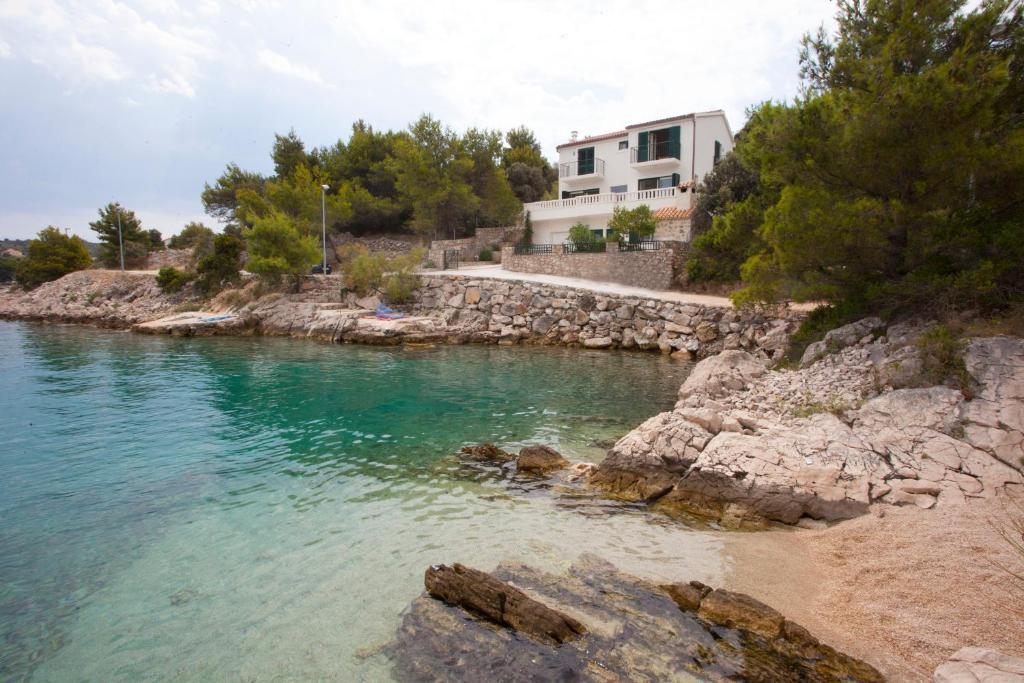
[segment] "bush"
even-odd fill
[[[376,292],[382,294],[389,303],[404,303],[411,299],[412,294],[419,284],[419,279],[414,272],[423,260],[426,250],[419,246],[407,254],[388,259],[384,253],[370,253],[361,245],[354,245],[344,251],[342,266],[346,288],[363,296]]]
[[[172,267],[164,267],[159,270],[156,280],[158,285],[163,292],[169,294],[179,292],[187,284],[195,278],[195,274]]]
[[[321,259],[320,248],[316,238],[306,235],[301,235],[291,219],[285,214],[275,211],[268,216],[256,219],[252,228],[244,232],[247,242],[249,254],[248,270],[276,282],[283,276],[293,276],[297,287],[300,277]]]
[[[480,261],[491,261],[493,257],[493,253],[490,248],[486,248],[480,251],[479,258]]]
[[[29,241],[28,254],[18,264],[14,278],[27,290],[49,281],[55,280],[69,273],[89,267],[92,261],[84,241],[79,237],[66,234],[52,225],[40,231],[36,239]]]
[[[944,384],[960,390],[967,399],[971,398],[971,389],[972,379],[962,358],[967,344],[958,334],[945,325],[935,325],[926,330],[917,341],[922,363],[921,379],[924,386],[928,386]]]
[[[641,205],[633,209],[626,209],[621,206],[616,206],[613,210],[613,214],[607,225],[614,233],[623,236],[627,235],[633,238],[639,238],[651,237],[655,234],[657,223],[649,206]]]
[[[196,281],[197,288],[206,295],[218,291],[226,285],[235,282],[239,279],[240,261],[243,248],[243,242],[235,236],[221,234],[214,238],[212,252],[200,260],[197,269],[198,277]]]
[[[16,272],[20,259],[15,257],[0,255],[0,283],[10,282],[14,281]]]
[[[194,248],[207,243],[212,248],[212,242],[214,235],[214,231],[200,222],[191,222],[186,225],[180,233],[171,237],[168,242],[168,246],[173,249],[183,249]]]
[[[570,229],[569,238],[578,252],[595,252],[604,251],[604,240],[596,236],[589,225],[582,223],[576,223]]]

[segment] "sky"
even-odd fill
[[[696,111],[724,109],[735,132],[744,124],[746,107],[768,99],[783,100],[798,94],[798,42],[805,32],[833,24],[834,5],[827,0],[688,0],[603,3],[599,1],[454,1],[170,0],[0,0],[0,238],[28,238],[50,223],[92,240],[88,224],[101,206],[114,199],[136,212],[145,226],[170,236],[192,219],[217,224],[203,213],[200,196],[205,182],[213,182],[229,162],[269,174],[273,135],[293,128],[309,148],[347,139],[353,122],[361,118],[378,129],[402,129],[425,112],[460,131],[472,126],[505,130],[523,124],[534,130],[550,160],[573,129],[584,135],[615,131],[628,124]]]

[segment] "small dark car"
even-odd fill
[[[332,269],[330,265],[326,265],[326,270],[325,272],[323,264],[318,264],[313,266],[311,270],[311,274],[325,274],[329,275],[332,273]]]

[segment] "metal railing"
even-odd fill
[[[640,163],[669,158],[681,159],[681,144],[677,141],[661,141],[658,142],[631,148],[631,164]]]
[[[553,245],[549,244],[514,244],[514,254],[520,255],[539,254],[550,254],[553,250]]]
[[[619,252],[625,252],[659,251],[663,248],[664,242],[659,240],[645,240],[635,241],[623,240],[619,242]]]
[[[578,161],[559,164],[559,178],[566,178],[590,175],[603,175],[605,172],[605,160],[598,158],[591,160],[582,162]]]

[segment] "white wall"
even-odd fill
[[[697,115],[696,144],[696,168],[698,182],[714,168],[714,144],[716,140],[722,143],[722,150],[721,154],[723,158],[734,146],[734,141],[723,114],[714,113],[714,114]]]

